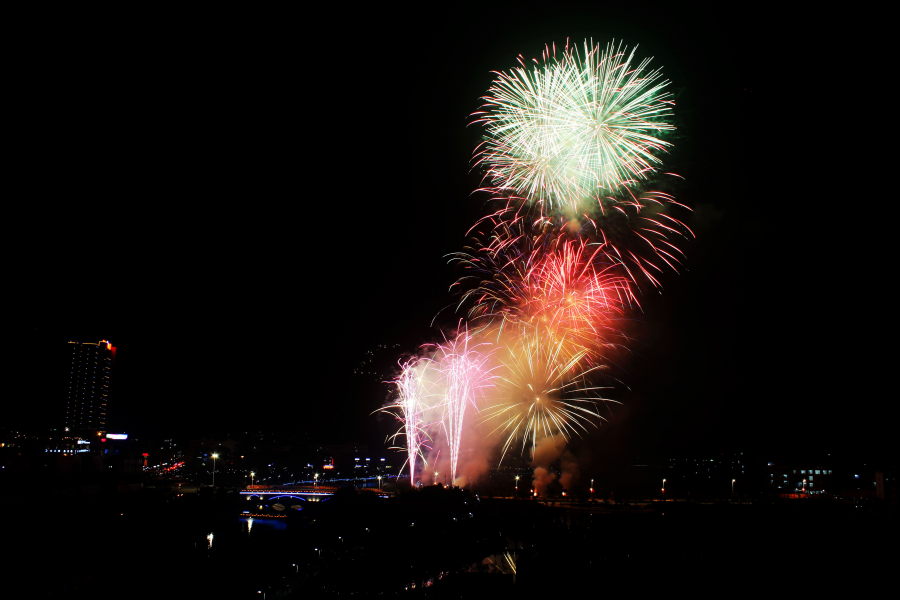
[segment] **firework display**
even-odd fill
[[[631,289],[630,280],[622,275],[619,262],[607,254],[602,244],[591,243],[572,222],[542,218],[531,220],[520,216],[511,222],[499,219],[493,229],[488,244],[478,241],[464,252],[451,255],[451,261],[459,263],[467,273],[455,285],[461,288],[461,305],[471,305],[466,315],[472,324],[499,325],[498,333],[520,325],[543,325],[544,333],[558,340],[565,339],[579,351],[584,350],[588,360],[599,359],[604,351],[617,345],[622,335],[615,325],[626,307],[638,302]]]
[[[499,422],[495,429],[502,434],[503,442],[501,461],[515,441],[521,437],[523,453],[529,445],[533,450],[537,445],[539,438],[561,436],[565,439],[588,431],[586,425],[595,425],[595,419],[602,419],[597,410],[598,402],[608,401],[597,394],[603,388],[590,385],[590,373],[603,369],[602,364],[586,368],[584,359],[588,350],[568,351],[565,336],[548,335],[544,324],[521,327],[505,347],[502,360],[503,369],[497,379],[497,402],[483,410],[483,420]]]
[[[466,410],[470,405],[475,406],[476,399],[484,396],[485,389],[491,385],[491,369],[486,365],[489,354],[482,352],[480,348],[487,345],[473,342],[472,336],[467,331],[461,332],[454,338],[439,346],[436,360],[440,366],[443,396],[442,409],[442,424],[449,445],[451,477],[455,478],[458,473],[457,466]]]
[[[422,447],[430,437],[426,430],[425,418],[428,407],[427,399],[429,394],[429,389],[427,373],[430,362],[424,359],[412,359],[400,364],[401,372],[394,382],[397,387],[397,400],[381,410],[395,416],[401,423],[401,429],[390,439],[394,440],[403,434],[405,438],[405,449],[407,453],[407,463],[411,481],[415,476],[417,463],[422,453]]]
[[[416,465],[427,460],[423,448],[449,458],[450,480],[458,481],[464,433],[471,431],[496,442],[500,463],[514,449],[537,465],[538,447],[546,440],[563,444],[601,424],[600,403],[615,402],[602,396],[615,352],[627,347],[626,314],[641,307],[639,298],[645,288],[661,288],[660,275],[668,268],[677,272],[685,255],[676,244],[694,233],[669,211],[687,209],[668,192],[666,177],[680,177],[662,170],[662,155],[672,143],[663,138],[674,129],[671,120],[674,103],[659,69],[649,70],[650,59],[639,60],[621,44],[602,47],[586,40],[581,50],[567,43],[557,58],[556,46],[546,46],[541,60],[528,68],[520,55],[520,67],[498,73],[473,121],[483,126],[484,138],[473,157],[498,208],[478,221],[470,232],[470,244],[448,258],[463,274],[451,287],[466,323],[442,344],[424,346],[420,356],[403,363],[395,381],[398,400],[383,409],[400,419],[408,460],[410,481],[415,483]]]
[[[585,42],[582,56],[577,47],[565,47],[560,60],[556,58],[555,45],[545,50],[542,63],[528,70],[520,59],[522,66],[507,73],[500,73],[488,92],[478,122],[485,124],[486,138],[476,157],[496,192],[513,194],[534,202],[545,202],[554,208],[574,210],[640,183],[657,170],[662,160],[655,154],[670,144],[654,136],[675,128],[666,121],[673,105],[671,95],[662,91],[669,82],[660,81],[660,70],[648,71],[649,58],[633,66],[634,51],[610,44],[604,49]]]

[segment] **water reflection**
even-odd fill
[[[249,536],[255,528],[258,531],[281,531],[286,530],[286,524],[284,519],[270,518],[258,518],[249,517],[239,519],[241,523],[241,530]]]
[[[496,554],[488,556],[482,561],[482,565],[486,566],[489,572],[498,572],[504,574],[516,575],[517,569],[516,565],[518,556],[516,552],[507,551],[502,554]]]

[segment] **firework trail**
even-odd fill
[[[402,435],[405,439],[405,448],[399,448],[407,452],[411,486],[415,484],[416,465],[418,460],[422,455],[422,448],[431,439],[427,431],[432,424],[428,422],[426,416],[431,407],[428,401],[432,393],[429,379],[431,362],[424,358],[414,358],[399,364],[401,372],[391,383],[397,387],[398,395],[395,402],[378,410],[395,417],[401,424],[400,429],[388,439],[394,441]]]
[[[586,206],[641,182],[657,171],[661,161],[655,154],[671,145],[655,136],[675,128],[665,120],[671,114],[671,94],[663,91],[669,81],[663,81],[659,70],[648,70],[649,58],[633,66],[634,53],[621,45],[602,47],[585,41],[583,56],[576,47],[565,46],[561,59],[557,59],[555,44],[545,49],[542,61],[527,69],[520,55],[520,67],[497,75],[474,122],[485,124],[486,138],[476,151],[476,165],[484,167],[493,191],[505,196],[514,195],[578,213]]]
[[[401,373],[395,382],[399,391],[399,399],[398,403],[401,407],[404,419],[404,427],[411,485],[415,485],[416,462],[421,452],[421,447],[427,435],[423,428],[423,414],[425,407],[425,399],[427,392],[424,381],[425,373],[428,367],[428,361],[411,360],[403,364]]]
[[[458,475],[458,461],[466,410],[470,404],[474,406],[477,399],[483,397],[486,389],[492,387],[492,370],[488,365],[489,352],[486,343],[477,343],[467,330],[460,330],[455,338],[438,346],[435,359],[441,374],[440,382],[443,388],[443,426],[448,442],[450,453],[451,477],[454,481]]]
[[[567,442],[571,435],[588,431],[586,425],[596,426],[596,421],[604,419],[597,410],[597,402],[611,402],[597,394],[604,388],[590,385],[590,374],[604,369],[599,365],[585,368],[582,359],[587,352],[584,348],[574,352],[565,349],[567,341],[547,334],[544,325],[519,325],[504,349],[501,360],[503,367],[496,376],[498,401],[482,411],[482,422],[498,422],[492,433],[499,432],[505,437],[500,462],[516,440],[521,438],[523,454],[529,446],[533,455],[539,441],[547,437],[562,436]]]
[[[515,575],[517,572],[517,559],[518,557],[516,552],[505,551],[502,555],[492,555],[485,558],[482,563],[484,565],[490,565],[495,569],[501,573],[509,575]]]

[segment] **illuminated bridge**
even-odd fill
[[[279,497],[292,498],[307,500],[321,501],[333,495],[339,488],[327,486],[248,486],[239,493],[248,499],[254,496],[258,496],[262,500],[272,500]],[[377,494],[382,497],[387,497],[390,495],[373,488],[364,488],[358,491],[364,491]]]

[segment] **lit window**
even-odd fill
[[[818,474],[816,475],[820,474],[820,470],[815,470],[815,474]]]
[[[801,470],[801,474],[806,474],[806,470]]]

